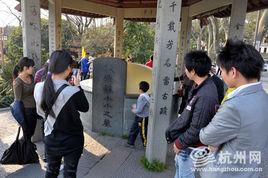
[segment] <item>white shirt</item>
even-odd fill
[[[234,97],[242,90],[248,87],[261,84],[261,82],[256,82],[254,83],[253,83],[242,85],[230,93],[228,95],[228,99]]]

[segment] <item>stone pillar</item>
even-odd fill
[[[162,162],[166,162],[167,147],[167,143],[165,139],[165,131],[169,125],[170,118],[171,112],[171,107],[173,86],[174,76],[176,57],[176,53],[178,40],[179,22],[181,10],[181,4],[182,0],[158,0],[157,8],[156,29],[156,34],[154,48],[154,57],[153,80],[153,85],[152,87],[153,91],[151,99],[150,110],[149,122],[148,127],[148,140],[146,152],[146,156],[149,161],[156,159]]]
[[[122,51],[123,39],[123,26],[124,16],[124,12],[122,8],[117,8],[117,11],[115,19],[115,30],[114,47],[114,57],[117,58],[122,58],[122,54],[123,50]]]
[[[42,67],[41,66],[41,43],[40,22],[40,4],[39,0],[23,0],[21,1],[22,13],[22,17],[23,45],[23,55],[28,57],[34,60],[35,62],[35,66],[38,68]],[[32,139],[33,142],[40,141],[43,139],[43,133],[42,124],[41,120],[37,120],[37,124],[36,128],[35,133]]]
[[[41,66],[41,43],[40,22],[40,1],[38,0],[22,0],[21,3],[22,13],[22,17],[23,45],[23,55],[32,59],[35,61],[35,66],[38,68],[42,67]]]
[[[61,39],[61,16],[62,0],[50,0],[49,2],[48,0],[49,8],[49,54],[51,54],[54,50],[59,49],[61,49],[61,44],[62,46]]]
[[[238,39],[242,40],[243,38],[243,34],[245,19],[246,18],[247,4],[248,0],[233,0],[232,4],[231,17],[229,31],[228,36],[229,40],[230,38],[234,39]]]
[[[185,54],[190,51],[190,41],[191,33],[192,19],[193,18],[189,17],[189,7],[183,7],[182,10],[181,24],[179,41],[179,45],[178,52],[179,52],[177,60],[177,68],[178,76],[180,76],[184,71],[184,64],[183,62]]]

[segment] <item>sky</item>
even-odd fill
[[[14,14],[19,15],[21,15],[22,14],[15,9],[14,9],[19,3],[18,1],[14,0],[0,0],[0,27],[4,27],[8,25],[9,26],[18,26],[19,24],[19,22],[14,15],[11,14],[9,8],[7,7],[11,7],[10,8]],[[41,9],[41,18],[48,18],[48,11],[46,10]],[[97,26],[98,26],[100,22],[100,24],[104,24],[102,20],[96,20]],[[110,22],[110,18],[108,21]],[[106,22],[104,22],[104,23],[108,23]]]
[[[12,15],[7,7],[8,5],[14,14],[21,15],[19,14],[21,13],[14,9],[19,2],[15,0],[0,0],[0,27],[3,27],[8,25],[11,26],[11,25],[18,26],[19,22],[18,21],[15,17],[16,16]]]
[[[11,14],[9,8],[8,8],[9,6],[11,10],[14,14],[18,15],[20,15],[22,14],[15,9],[15,8],[19,3],[18,1],[14,0],[0,0],[0,27],[4,27],[8,25],[9,26],[18,26],[19,24],[19,22],[14,15]],[[42,18],[46,18],[48,17],[48,13],[47,10],[45,10],[41,9],[41,16]]]

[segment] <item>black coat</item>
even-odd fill
[[[211,77],[207,79],[197,87],[193,86],[193,87],[189,94],[188,103],[186,107],[179,118],[180,122],[180,129],[182,134],[179,136],[175,142],[176,146],[181,149],[184,149],[191,146],[193,147],[200,144],[199,135],[200,130],[208,125],[211,120],[216,112],[216,107],[219,103],[218,102],[218,95],[217,88],[214,83]]]

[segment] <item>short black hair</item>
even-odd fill
[[[262,57],[258,51],[251,45],[247,44],[242,41],[238,40],[233,40],[229,39],[226,44],[225,47],[223,47],[218,56],[217,62],[219,66],[223,68],[228,72],[230,71],[232,67],[236,68],[246,79],[260,79],[261,73],[264,63],[264,61]]]
[[[143,91],[143,92],[147,92],[148,91],[150,86],[148,82],[144,81],[141,81],[139,84],[139,89]]]
[[[153,62],[153,54],[150,58]]]
[[[184,61],[186,69],[190,72],[190,71],[194,70],[196,74],[200,77],[204,77],[204,76],[208,75],[211,69],[212,64],[211,60],[206,53],[207,52],[201,51],[192,51],[188,53],[187,53],[184,58]]]
[[[27,68],[35,66],[35,64],[34,60],[27,57],[22,57],[19,61],[17,65],[17,69],[21,72],[22,72],[24,67],[28,67]]]

